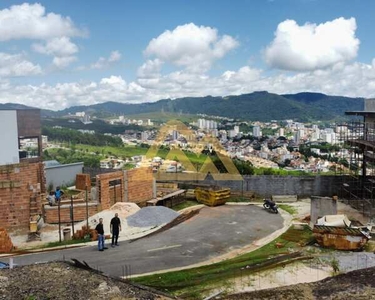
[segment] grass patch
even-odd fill
[[[192,200],[187,200],[179,204],[172,207],[173,210],[177,211],[193,206],[194,206],[199,204],[201,204],[196,201]]]
[[[212,286],[220,286],[229,279],[239,276],[248,275],[260,270],[255,271],[248,266],[255,266],[260,263],[264,262],[271,258],[274,258],[282,254],[288,254],[290,249],[299,250],[312,238],[312,231],[307,227],[303,230],[298,230],[290,228],[278,238],[266,245],[252,252],[244,254],[235,258],[227,260],[214,264],[180,271],[158,274],[135,278],[134,281],[187,299],[197,299],[196,294],[200,295]],[[283,247],[276,247],[276,244],[281,245]]]
[[[281,204],[277,206],[279,207],[279,208],[287,212],[292,215],[296,215],[298,214],[298,210],[294,207],[289,205],[283,204]]]

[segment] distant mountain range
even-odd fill
[[[59,111],[42,110],[42,116],[47,117],[60,117],[69,114],[84,111],[101,117],[115,115],[131,115],[144,113],[163,112],[169,113],[202,114],[213,115],[239,119],[265,121],[273,120],[292,119],[302,121],[311,121],[318,120],[327,121],[343,119],[345,111],[357,110],[363,110],[364,106],[364,98],[355,98],[336,96],[329,96],[324,94],[304,92],[305,93],[279,95],[263,91],[235,96],[217,97],[208,96],[204,97],[191,97],[179,98],[174,100],[166,99],[148,103],[134,104],[128,103],[108,102],[86,106],[75,106]],[[0,104],[0,109],[11,108],[28,108],[23,105],[19,104],[6,103],[8,104]]]

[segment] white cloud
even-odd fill
[[[300,26],[293,20],[287,20],[279,24],[275,33],[275,38],[265,50],[265,61],[272,67],[286,70],[301,71],[310,71],[330,67],[339,62],[348,62],[356,57],[360,42],[355,36],[356,28],[356,21],[353,17],[349,19],[339,18],[332,21],[317,25],[308,23]]]
[[[46,42],[45,43],[45,44],[36,43],[32,45],[33,50],[39,53],[48,55],[59,56],[69,56],[78,52],[78,48],[75,44],[71,42],[69,38],[64,36],[65,37],[60,37],[51,39]]]
[[[167,30],[156,38],[152,39],[149,43],[145,51],[146,56],[153,56],[163,61],[171,63],[178,66],[182,66],[196,72],[208,70],[214,61],[223,57],[230,51],[239,45],[238,41],[229,35],[219,36],[216,28],[200,26],[191,23],[176,27],[173,31]]]
[[[64,17],[58,14],[52,13],[46,13],[45,7],[38,3],[32,4],[25,3],[21,5],[14,5],[7,9],[0,10],[0,41],[4,41],[18,39],[38,39],[42,40],[65,36],[69,37],[78,36],[85,36],[85,31],[77,28],[69,17]]]
[[[76,54],[78,52],[78,48],[75,44],[70,41],[70,38],[66,37],[57,37],[59,38],[54,38],[47,41],[43,44],[39,43],[36,43],[32,45],[33,50],[41,54],[54,56],[53,63],[57,68],[61,69],[65,68],[78,59],[72,54]]]
[[[9,54],[0,52],[0,77],[18,77],[34,75],[41,74],[42,72],[41,67],[32,63],[32,62],[26,60],[23,54]]]
[[[249,93],[262,90],[280,94],[306,91],[355,97],[375,97],[375,67],[371,64],[356,63],[340,63],[325,69],[293,74],[282,73],[268,74],[264,71],[246,66],[233,71],[227,71],[217,77],[211,77],[205,74],[192,73],[187,70],[177,71],[163,75],[155,71],[151,66],[150,72],[146,72],[146,76],[139,78],[135,81],[127,82],[120,76],[110,76],[95,82],[79,82],[61,83],[54,85],[41,84],[37,85],[14,85],[9,81],[0,81],[0,102],[19,102],[28,105],[34,105],[38,102],[38,106],[55,110],[75,105],[85,105],[108,101],[129,102],[135,103],[156,101],[160,99],[193,96],[220,96]]]
[[[64,69],[65,68],[77,60],[77,57],[73,56],[68,56],[58,57],[58,56],[53,58],[53,62],[54,66],[55,66],[60,69]]]
[[[142,66],[138,68],[137,75],[140,78],[152,78],[159,77],[160,75],[161,68],[163,63],[161,60],[157,59],[153,60],[147,60]]]
[[[116,51],[112,51],[108,59],[108,62],[111,63],[116,62],[120,60],[122,55],[121,54],[119,51],[115,50]]]
[[[115,63],[121,60],[122,54],[117,50],[115,50],[111,52],[108,58],[102,57],[101,57],[94,63],[88,66],[81,66],[76,69],[83,71],[81,70],[94,69],[104,69],[109,67]]]

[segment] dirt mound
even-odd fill
[[[136,204],[127,202],[118,202],[109,209],[100,212],[94,215],[89,218],[89,224],[90,228],[95,228],[99,222],[99,218],[103,218],[104,230],[105,233],[108,234],[110,233],[110,223],[111,219],[115,216],[115,213],[118,213],[120,219],[122,224],[125,225],[126,223],[126,218],[130,216],[140,210],[140,209]],[[88,223],[85,221],[79,222],[77,228],[79,228],[86,225]]]
[[[172,299],[142,287],[135,286],[121,280],[110,278],[92,271],[77,268],[70,264],[64,263],[57,263],[41,264],[18,267],[12,270],[8,270],[4,269],[0,270],[0,299],[14,300],[23,299],[33,299],[37,300],[41,299],[74,300],[85,300],[114,299],[118,300],[123,299]]]

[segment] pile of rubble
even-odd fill
[[[140,286],[136,286],[122,280],[107,277],[92,270],[86,270],[75,267],[73,264],[58,262],[16,267],[13,269],[0,269],[0,299],[14,300],[23,299],[50,299],[73,300],[88,299],[92,300],[107,299],[114,299],[118,300],[125,299],[151,299],[172,299],[167,296],[163,295],[156,291]]]

